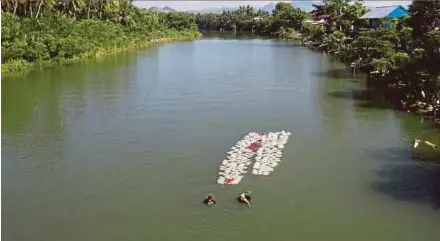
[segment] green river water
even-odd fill
[[[210,240],[363,241],[440,241],[440,172],[431,165],[440,155],[427,148],[412,149],[413,138],[423,138],[440,145],[440,134],[426,121],[422,123],[420,118],[396,112],[377,101],[377,95],[364,90],[364,84],[350,75],[341,64],[331,60],[326,55],[286,42],[261,39],[237,39],[205,38],[198,41],[168,44],[156,48],[117,55],[99,60],[91,60],[70,66],[32,72],[28,75],[3,78],[2,85],[2,236],[4,241],[181,241]],[[238,186],[221,186],[216,183],[218,168],[232,145],[250,131],[289,131],[293,134],[285,147],[282,162],[270,176],[254,176],[248,173]],[[237,203],[236,196],[244,190],[253,190],[253,204],[251,210]],[[211,208],[200,203],[208,193],[213,193],[218,203]]]

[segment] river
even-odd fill
[[[440,155],[424,146],[415,150],[411,148],[414,138],[422,138],[440,144],[440,133],[428,122],[390,109],[379,101],[376,93],[365,91],[362,80],[351,77],[342,64],[331,60],[328,56],[288,42],[264,39],[225,39],[211,36],[197,41],[168,44],[158,47],[31,73],[24,76],[7,77],[2,80],[2,238],[6,241],[49,241],[192,240],[217,240],[356,241],[438,241],[440,236],[440,172],[429,164]],[[249,131],[289,131],[293,134],[285,147],[282,161],[270,177],[247,174],[238,186],[221,186],[216,183],[218,169],[229,148]],[[253,190],[253,206],[249,209],[237,203],[236,196],[244,190]],[[211,208],[200,203],[209,192],[219,203]]]

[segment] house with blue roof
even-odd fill
[[[409,15],[409,13],[405,8],[400,5],[394,5],[392,6],[384,6],[371,8],[367,13],[360,17],[360,19],[364,19],[369,21],[369,23],[370,27],[375,28],[386,28],[390,25],[388,20],[398,18],[407,15]]]

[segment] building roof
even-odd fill
[[[377,7],[373,8],[362,16],[361,15],[360,19],[371,19],[390,18],[399,17],[405,14],[408,14],[407,10],[403,7],[399,5],[393,5],[391,6],[385,6]]]

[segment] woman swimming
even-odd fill
[[[242,192],[238,198],[238,201],[242,203],[246,203],[248,206],[249,209],[250,207],[250,203],[251,199],[250,194],[252,192],[243,192],[243,194]]]
[[[204,203],[210,206],[211,205],[216,204],[216,202],[213,198],[212,195],[208,195],[208,196],[204,201]]]

